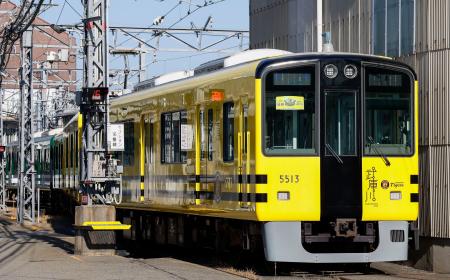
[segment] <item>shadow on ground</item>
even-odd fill
[[[370,267],[368,264],[302,264],[280,263],[267,262],[264,258],[263,252],[257,253],[252,253],[244,251],[233,253],[218,253],[211,249],[199,248],[183,248],[171,246],[149,245],[139,247],[139,250],[134,249],[132,253],[127,253],[120,251],[125,257],[132,258],[141,258],[145,259],[152,258],[174,258],[179,260],[226,271],[233,272],[239,275],[247,276],[250,271],[255,277],[266,276],[295,276],[300,277],[315,276],[352,275],[383,275],[383,272]]]

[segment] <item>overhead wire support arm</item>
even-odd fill
[[[157,50],[157,48],[153,46],[147,42],[146,42],[138,37],[122,29],[118,29],[121,31],[125,34],[126,34],[135,39],[139,42],[149,47],[154,50]]]
[[[164,32],[164,34],[168,34],[167,35],[182,43],[193,49],[198,51],[199,49],[196,47],[183,40],[172,34],[168,32]]]

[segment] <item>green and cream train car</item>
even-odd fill
[[[122,203],[117,208],[124,221],[133,223],[131,238],[151,239],[163,243],[177,244],[215,239],[216,243],[241,243],[247,249],[262,239],[267,260],[281,262],[365,262],[407,260],[409,224],[418,218],[418,88],[414,71],[408,66],[383,57],[344,53],[322,53],[294,54],[273,50],[254,50],[205,64],[192,71],[163,76],[138,86],[137,91],[111,100],[111,121],[125,124],[125,150],[122,155],[123,173]]]
[[[35,159],[34,163],[35,175],[35,186],[42,190],[49,190],[53,176],[52,170],[53,170],[51,163],[53,157],[51,153],[51,148],[54,137],[56,137],[62,133],[62,129],[53,129],[51,130],[34,133]],[[20,162],[19,143],[17,141],[7,144],[5,154],[6,159],[5,174],[5,183],[8,189],[17,189],[19,182]]]

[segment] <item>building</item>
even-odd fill
[[[450,18],[450,0],[323,0],[322,12],[323,32],[330,32],[335,51],[364,53],[389,56],[413,66],[418,74],[420,87],[420,133],[419,137],[420,153],[420,214],[419,223],[421,238],[421,250],[411,257],[416,266],[440,272],[450,272],[448,261],[450,257],[450,102]],[[250,0],[250,48],[276,48],[296,52],[317,51],[316,38],[317,23],[316,18],[316,0]]]
[[[60,111],[67,107],[67,103],[72,103],[74,98],[73,93],[76,88],[77,81],[76,52],[78,48],[74,37],[67,32],[58,33],[51,28],[49,23],[38,17],[33,23],[33,42],[34,102],[35,106],[34,111],[35,127],[35,131],[42,130],[54,125]],[[5,131],[7,137],[7,141],[15,141],[15,129],[17,126],[17,118],[20,107],[20,94],[19,85],[20,77],[19,70],[21,66],[20,55],[20,39],[15,45],[6,68],[2,73],[4,77],[1,89],[3,96],[3,116],[7,125]],[[13,13],[17,7],[12,1],[2,1],[0,5],[0,26],[2,26],[10,20]]]

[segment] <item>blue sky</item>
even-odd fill
[[[198,27],[202,27],[209,16],[213,17],[211,28],[218,29],[249,30],[249,7],[248,0],[226,0],[194,11],[198,5],[202,5],[210,0],[115,0],[110,0],[110,26],[127,26],[150,27],[154,18],[169,13],[160,27],[168,27],[187,15],[190,10],[191,14],[174,26],[181,28],[191,27],[191,23]],[[170,52],[163,51],[155,53],[148,53],[147,58],[147,77],[153,76],[175,71],[190,69],[204,62],[227,55],[226,53],[212,53],[204,54],[197,52]],[[80,0],[52,0],[58,6],[50,8],[40,16],[51,23],[66,24],[72,24],[80,22],[80,14],[84,14]],[[239,39],[232,39],[216,46],[212,50],[223,50],[227,48],[227,52],[238,51]],[[160,41],[160,48],[165,49],[186,49],[183,45],[170,38],[165,38]],[[122,43],[130,37],[118,37],[116,43],[122,47],[131,48],[137,46],[137,42],[132,40]],[[123,57],[116,58],[111,57],[111,68],[123,68]],[[213,42],[222,37],[204,38],[203,46]],[[137,58],[130,58],[131,69],[137,67]],[[181,37],[196,45],[197,41],[193,36],[187,37]],[[248,48],[248,40],[244,39],[244,49]],[[147,35],[144,40],[151,39]],[[155,44],[154,38],[150,43]],[[217,3],[220,0],[212,0]]]

